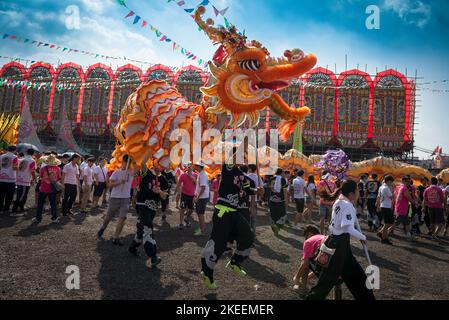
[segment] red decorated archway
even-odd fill
[[[172,69],[165,65],[161,64],[157,64],[147,69],[147,70],[144,76],[144,80],[148,80],[151,74],[152,73],[159,70],[163,71],[167,74],[172,85],[176,84],[175,83],[175,75],[172,70]]]

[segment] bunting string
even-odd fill
[[[188,59],[194,61],[201,67],[205,70],[208,66],[208,61],[200,57],[194,53],[188,50],[175,41],[170,37],[162,32],[148,21],[147,19],[142,18],[142,16],[129,8],[124,0],[117,0],[120,5],[129,10],[128,14],[123,19],[133,18],[132,24],[135,25],[140,24],[141,28],[149,28],[156,36],[160,42],[171,44],[173,51],[178,51]]]
[[[206,6],[211,5],[213,9],[216,18],[219,15],[223,17],[226,29],[227,28],[228,28],[232,25],[228,20],[225,15],[229,8],[230,7],[227,7],[221,10],[217,9],[217,7],[216,6],[212,4],[210,0],[203,0],[196,6],[192,8],[188,7],[186,7],[186,2],[184,1],[172,0],[168,0],[168,3],[174,2],[175,3],[180,7],[188,14],[192,16],[193,19],[194,17],[193,13],[196,9],[201,6],[208,7]],[[198,29],[201,30],[201,28]]]

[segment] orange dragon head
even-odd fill
[[[259,121],[259,110],[268,107],[283,120],[280,125],[280,135],[282,140],[286,140],[294,130],[298,122],[302,121],[310,113],[310,109],[306,107],[297,108],[288,106],[277,92],[291,85],[291,80],[298,78],[315,66],[317,60],[314,54],[306,55],[299,49],[285,51],[283,58],[273,58],[265,47],[256,41],[248,42],[244,34],[239,34],[234,26],[227,28],[222,27],[216,28],[212,19],[203,21],[201,16],[205,13],[205,7],[199,7],[195,13],[195,20],[213,42],[221,45],[214,56],[213,61],[209,63],[210,70],[215,80],[215,85],[200,89],[205,95],[216,98],[216,103],[213,107],[207,108],[207,112],[219,114],[226,113],[231,115],[230,126],[237,127],[248,121],[250,127],[256,126]]]

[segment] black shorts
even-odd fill
[[[428,211],[429,211],[430,223],[432,224],[444,224],[444,212],[442,208],[430,208],[429,206]]]
[[[392,208],[381,208],[380,214],[381,214],[380,220],[383,220],[385,224],[394,224],[395,220],[394,214]]]
[[[405,225],[409,225],[410,223],[410,219],[408,215],[408,214],[406,215],[396,215],[395,221],[395,225],[398,226],[401,224]]]
[[[193,196],[190,196],[185,194],[181,194],[181,198],[180,207],[183,209],[188,209],[193,210],[194,208],[193,200]]]
[[[305,200],[304,198],[295,198],[296,209],[298,213],[303,213],[304,210]]]
[[[198,199],[195,205],[195,210],[198,215],[204,215],[205,213],[207,204],[209,200],[208,198],[203,198],[205,199]]]
[[[106,183],[104,182],[99,182],[98,185],[94,185],[94,189],[93,196],[96,197],[101,197],[106,187]]]

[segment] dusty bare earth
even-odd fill
[[[109,241],[98,241],[95,235],[105,209],[93,211],[86,215],[79,214],[69,218],[64,218],[59,225],[50,225],[49,214],[45,215],[42,223],[37,226],[30,223],[35,211],[31,209],[25,217],[14,218],[4,213],[0,213],[0,299],[299,299],[298,295],[292,288],[292,278],[298,266],[304,239],[301,233],[292,229],[282,230],[279,237],[274,237],[269,225],[266,209],[260,207],[256,242],[250,258],[244,266],[249,276],[239,279],[229,270],[225,268],[226,258],[220,261],[216,269],[216,280],[220,287],[218,291],[211,292],[204,287],[199,277],[200,253],[208,238],[192,236],[196,225],[181,231],[177,229],[177,211],[172,200],[168,223],[161,226],[159,217],[155,219],[157,239],[162,260],[157,270],[146,268],[143,251],[140,259],[128,256],[127,247],[134,236],[136,218],[132,210],[123,232],[124,247],[113,246]],[[415,243],[407,241],[400,231],[395,233],[393,247],[380,244],[373,233],[368,233],[372,262],[381,269],[380,290],[375,292],[378,299],[449,299],[449,240],[444,238],[439,244],[423,236]],[[79,290],[66,290],[65,283],[68,276],[65,272],[68,265],[79,266],[81,278]],[[354,241],[354,252],[364,268],[368,266],[360,245]],[[105,233],[105,238],[109,240],[115,226],[113,222]],[[349,292],[344,287],[344,298],[351,299]],[[211,208],[209,207],[207,221],[211,220]],[[289,210],[292,220],[294,207]],[[208,233],[212,226],[208,222]],[[29,199],[30,205],[35,199]]]

